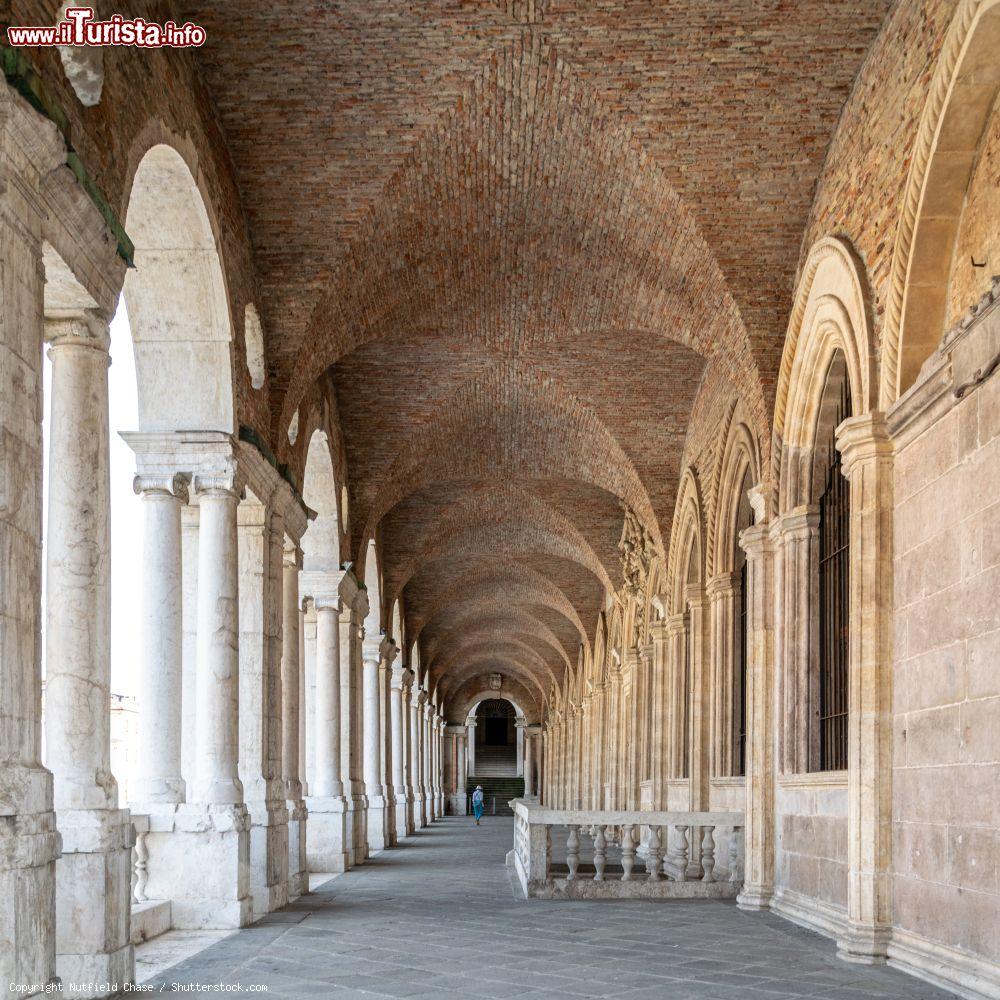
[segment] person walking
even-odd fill
[[[483,815],[484,809],[484,795],[482,785],[477,785],[472,797],[472,802],[476,825],[480,825],[480,821]]]

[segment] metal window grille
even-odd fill
[[[850,569],[849,558],[850,504],[849,484],[842,472],[840,455],[836,447],[831,447],[826,486],[820,498],[819,542],[820,650],[819,677],[819,767],[820,771],[841,770],[847,768],[849,623],[849,600]],[[843,381],[834,427],[838,425],[851,410],[846,377]]]
[[[746,702],[748,657],[747,652],[748,588],[748,565],[745,559],[740,568],[739,603],[736,626],[737,630],[736,643],[738,653],[735,682],[735,710],[733,714],[735,737],[734,772],[736,776],[745,776],[747,723]]]

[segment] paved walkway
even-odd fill
[[[153,985],[180,983],[266,985],[268,997],[395,998],[579,998],[626,997],[632,1000],[770,1000],[809,997],[869,1000],[876,998],[927,1000],[951,996],[891,969],[852,966],[835,959],[833,943],[771,915],[747,915],[725,902],[524,902],[514,896],[503,859],[512,842],[512,819],[488,819],[478,830],[465,818],[449,818],[407,840],[405,847],[382,853],[364,866],[331,881],[291,907],[221,941],[152,979]]]

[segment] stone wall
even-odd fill
[[[846,918],[848,875],[847,848],[847,780],[819,772],[815,774],[791,776],[778,780],[776,808],[777,823],[776,842],[776,908],[829,933],[837,931],[839,922]]]
[[[1000,377],[987,378],[956,400],[955,392],[983,373],[1000,346],[1000,309],[989,295],[974,321],[946,336],[944,345],[928,362],[917,385],[900,400],[892,415],[897,444],[894,483],[894,682],[893,825],[894,959],[914,967],[941,959],[961,969],[977,970],[980,959],[994,964],[1000,957],[1000,834],[1000,532]],[[996,964],[988,979],[1000,988]]]

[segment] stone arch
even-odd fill
[[[935,69],[913,151],[892,261],[882,345],[879,405],[884,411],[913,383],[923,362],[936,348],[945,330],[949,279],[953,268],[953,252],[968,188],[983,136],[1000,95],[1000,63],[995,55],[1000,47],[1000,0],[961,0],[953,17]]]
[[[760,456],[753,434],[741,417],[738,405],[729,424],[718,469],[718,482],[715,493],[715,513],[709,545],[709,560],[707,570],[709,577],[734,571],[734,549],[736,524],[742,502],[741,487],[748,474],[751,485],[757,485],[760,477]]]
[[[696,475],[690,467],[684,471],[679,492],[668,562],[668,585],[673,613],[680,613],[686,606],[685,588],[690,583],[703,583],[705,578],[704,545],[704,521],[702,496]],[[695,579],[690,578],[694,570]]]
[[[477,675],[467,681],[450,696],[445,698],[446,714],[458,724],[462,724],[473,713],[481,701],[499,696],[497,692],[489,687],[482,676]],[[541,716],[540,703],[532,693],[519,681],[512,679],[506,679],[499,695],[511,703],[519,714],[530,724],[539,723]]]
[[[301,543],[303,552],[303,567],[306,571],[337,572],[340,568],[340,530],[337,505],[338,492],[327,434],[318,428],[312,434],[308,444],[303,485],[303,502],[316,512],[316,518],[310,521]]]
[[[812,492],[813,455],[827,376],[838,355],[842,356],[852,402],[852,416],[872,411],[876,399],[875,362],[871,332],[870,296],[861,268],[848,244],[837,237],[820,239],[810,253],[797,293],[780,368],[775,414],[772,455],[774,464],[773,474],[778,490],[778,512],[785,512],[808,502]]]
[[[366,638],[378,637],[383,626],[382,595],[382,578],[378,548],[373,538],[369,542],[364,565],[364,581],[369,603],[369,611],[364,623]]]
[[[187,161],[175,147],[161,142],[146,150],[133,174],[125,225],[135,245],[135,268],[126,274],[124,293],[134,340],[140,431],[209,430],[233,433],[237,427],[233,383],[233,326],[214,217]]]

